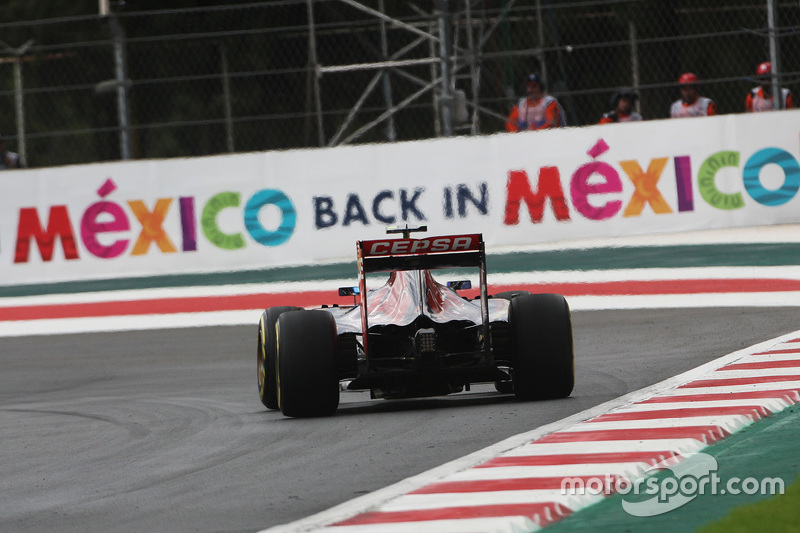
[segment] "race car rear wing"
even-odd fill
[[[413,270],[462,267],[481,267],[485,256],[482,234],[469,234],[433,237],[422,239],[387,239],[364,241],[358,241],[358,257],[361,263],[360,268],[364,273],[400,270]]]

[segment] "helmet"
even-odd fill
[[[531,73],[525,78],[525,83],[536,83],[543,91],[547,87],[539,75],[535,73]]]
[[[621,87],[616,89],[611,98],[611,107],[615,109],[620,98],[627,97],[632,101],[636,101],[639,96],[632,88],[628,87]]]
[[[699,82],[699,78],[695,74],[691,72],[686,72],[680,76],[678,81],[680,85],[688,85],[695,84]]]
[[[771,64],[771,62],[767,61],[768,62],[763,62],[759,64],[756,71],[756,75],[759,76],[764,76],[772,73]]]

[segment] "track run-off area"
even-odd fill
[[[332,267],[330,277],[316,281],[286,275],[277,280],[137,288],[117,285],[104,290],[31,291],[0,297],[0,432],[4,440],[0,452],[0,531],[257,531],[306,518],[513,438],[684,373],[718,358],[798,330],[800,295],[796,227],[783,227],[779,235],[763,230],[742,239],[728,238],[726,252],[698,242],[669,243],[614,259],[615,250],[601,246],[576,250],[530,250],[523,259],[532,267],[491,268],[502,260],[489,258],[489,284],[495,292],[512,286],[565,294],[573,310],[577,384],[570,399],[522,404],[495,392],[491,384],[447,397],[396,401],[370,400],[367,393],[344,392],[337,415],[324,419],[290,419],[263,409],[256,392],[255,323],[261,308],[290,301],[296,305],[340,302],[334,289],[354,282]],[[562,258],[582,256],[591,259],[580,266]],[[709,242],[721,243],[719,233],[705,235]]]

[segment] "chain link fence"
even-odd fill
[[[681,72],[694,72],[701,80],[700,92],[716,100],[720,113],[741,113],[758,64],[777,57],[776,69],[784,87],[800,91],[800,7],[795,0],[580,0],[429,0],[413,2],[374,0],[281,0],[186,9],[139,10],[136,0],[114,7],[111,16],[90,14],[23,22],[0,22],[0,129],[11,149],[22,153],[30,167],[125,159],[157,158],[432,138],[436,136],[486,134],[504,130],[505,116],[524,91],[523,80],[529,72],[539,72],[565,108],[569,126],[595,124],[610,107],[609,97],[617,86],[633,86],[640,94],[639,109],[646,119],[668,118],[670,103],[680,97],[677,80]]]

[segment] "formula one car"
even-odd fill
[[[349,390],[371,390],[371,398],[402,398],[444,395],[470,389],[472,383],[494,382],[499,392],[513,393],[518,400],[552,399],[570,396],[574,381],[574,359],[570,310],[563,295],[510,292],[489,296],[487,289],[485,248],[481,234],[455,235],[412,240],[409,233],[427,228],[390,228],[386,233],[403,233],[400,239],[357,241],[358,286],[339,289],[339,296],[353,296],[353,305],[332,305],[309,311],[295,306],[266,308],[259,321],[257,355],[259,396],[264,405],[291,417],[331,416],[338,408],[340,387]],[[480,294],[472,300],[458,295],[457,290],[470,288],[468,280],[441,284],[432,277],[431,269],[478,267]],[[367,273],[390,272],[385,285],[367,291]]]

